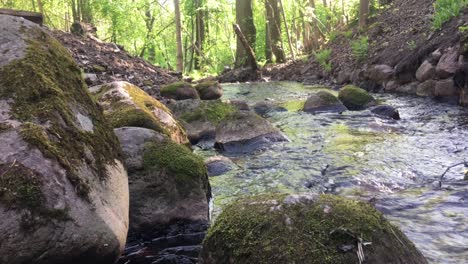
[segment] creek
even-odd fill
[[[316,193],[328,193],[370,201],[393,223],[400,227],[431,263],[468,263],[468,182],[464,180],[464,166],[455,167],[446,174],[439,189],[439,178],[448,166],[464,161],[468,156],[468,109],[423,98],[382,94],[373,94],[378,100],[398,108],[402,120],[396,121],[375,117],[368,111],[346,112],[342,114],[310,114],[298,111],[309,94],[325,88],[286,82],[233,84],[223,85],[224,93],[223,100],[242,100],[251,105],[266,100],[283,106],[288,111],[272,111],[266,117],[289,138],[289,142],[277,143],[253,153],[228,156],[237,166],[226,174],[210,178],[214,197],[212,213],[215,219],[224,205],[236,198],[247,195],[282,192],[291,193],[311,192]],[[197,149],[197,153],[205,157],[220,155],[213,150]]]

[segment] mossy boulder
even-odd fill
[[[130,232],[139,234],[154,231],[161,227],[176,221],[208,221],[209,201],[211,195],[206,168],[202,159],[192,153],[190,149],[183,145],[176,144],[163,135],[149,129],[132,127],[116,128],[116,132],[122,146],[126,163],[129,171],[130,207]]]
[[[192,85],[186,82],[180,81],[176,82],[163,86],[160,91],[161,95],[162,96],[171,99],[177,100],[198,99],[200,98],[196,89],[192,87]]]
[[[169,106],[176,116],[180,119],[182,124],[186,130],[190,141],[192,144],[196,144],[202,141],[213,141],[215,138],[215,134],[216,126],[229,115],[237,111],[235,107],[219,100],[201,101],[203,100],[193,99],[195,100],[188,100],[178,101],[169,105]]]
[[[0,15],[0,94],[0,179],[0,263],[70,263],[74,264],[89,263],[114,263],[124,248],[128,227],[128,185],[126,172],[122,164],[119,143],[110,126],[89,94],[78,66],[66,50],[42,28],[21,18]]]
[[[226,207],[211,228],[205,238],[199,260],[200,264],[229,263],[314,263],[321,264],[360,263],[357,249],[362,248],[363,263],[423,264],[427,262],[423,256],[398,228],[389,223],[384,217],[369,204],[330,195],[297,195],[276,194],[250,197],[239,200]]]
[[[287,141],[287,138],[276,128],[268,121],[253,112],[247,111],[236,111],[221,121],[216,128],[216,140],[215,147],[221,151],[233,153],[245,153],[254,151],[262,148],[275,142]]]
[[[104,110],[104,114],[115,128],[130,126],[131,127],[139,127],[151,129],[166,135],[179,144],[187,144],[188,140],[184,129],[173,116],[170,110],[164,105],[136,86],[127,82],[119,81],[97,86],[91,87],[90,90]]]
[[[304,105],[303,111],[310,113],[332,112],[339,113],[346,111],[347,109],[341,102],[337,97],[330,93],[325,91],[320,91],[316,93],[309,96],[309,97]]]
[[[356,86],[351,85],[347,85],[340,89],[338,97],[341,102],[350,110],[362,110],[372,104],[376,100],[366,91]]]
[[[200,99],[205,100],[215,100],[221,98],[223,94],[223,92],[222,88],[218,82],[213,80],[209,80],[198,83],[196,86],[195,84],[195,89],[196,89],[200,97]]]

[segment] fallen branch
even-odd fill
[[[460,162],[450,166],[446,168],[446,169],[443,174],[439,177],[439,188],[442,188],[442,183],[443,179],[448,172],[453,168],[463,165],[464,165],[464,167],[468,168],[468,161],[462,161],[464,162]]]
[[[236,34],[247,52],[250,62],[249,64],[253,64],[248,66],[250,66],[254,69],[252,70],[256,70],[258,69],[258,65],[255,54],[252,48],[249,44],[245,36],[242,32],[238,24],[233,24],[233,27]]]
[[[22,17],[28,20],[37,24],[42,25],[43,23],[43,15],[40,13],[25,11],[24,11],[9,9],[0,8],[0,14],[3,15],[7,15],[19,17]]]

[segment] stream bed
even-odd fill
[[[398,108],[402,120],[396,121],[375,117],[369,111],[347,112],[340,114],[310,114],[298,111],[309,94],[324,88],[286,82],[231,84],[223,86],[224,92],[223,100],[242,100],[253,106],[256,102],[267,101],[281,105],[289,111],[272,111],[265,116],[289,138],[289,142],[278,143],[250,154],[228,156],[237,166],[226,174],[209,178],[214,196],[212,214],[215,219],[224,205],[241,196],[263,193],[299,193],[306,192],[335,194],[370,201],[410,238],[431,263],[468,263],[468,182],[463,180],[466,168],[459,166],[448,171],[440,185],[439,178],[450,165],[462,162],[468,157],[468,110],[457,106],[435,102],[431,99],[383,94],[373,95],[380,101]],[[207,157],[221,154],[211,150],[196,149],[197,154]]]

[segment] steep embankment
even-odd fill
[[[121,47],[113,43],[107,43],[99,40],[91,36],[83,37],[60,31],[54,31],[53,34],[70,52],[75,60],[84,71],[87,83],[91,86],[99,85],[116,81],[126,81],[140,87],[148,93],[160,99],[159,89],[163,85],[174,82],[181,78],[180,74],[174,73],[156,66],[140,58],[132,56]]]
[[[330,61],[333,69],[328,73],[319,65],[313,56],[304,61],[297,61],[265,68],[262,74],[274,80],[291,80],[305,82],[314,82],[318,79],[325,78],[335,79],[338,83],[354,81],[352,76],[343,76],[344,72],[352,73],[355,69],[360,69],[367,65],[385,64],[395,68],[396,75],[409,72],[413,75],[425,57],[438,48],[443,49],[456,45],[459,39],[458,28],[468,21],[468,11],[446,23],[441,30],[433,31],[432,26],[432,18],[434,11],[433,0],[394,0],[390,5],[369,21],[369,26],[365,33],[360,34],[356,27],[351,27],[338,35],[335,39],[324,47],[332,50]],[[362,62],[358,62],[353,55],[351,44],[363,36],[368,36],[369,41],[368,58]]]

